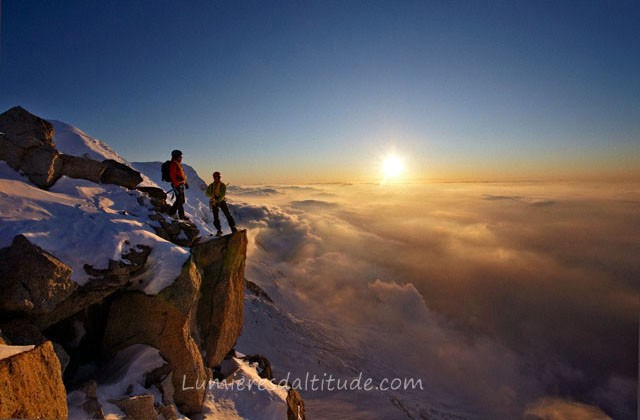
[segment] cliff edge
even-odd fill
[[[221,366],[234,359],[242,369],[253,369],[235,357],[234,347],[242,331],[245,281],[244,276],[248,236],[245,229],[223,237],[203,239],[197,225],[167,217],[167,195],[154,183],[138,186],[145,177],[116,155],[103,160],[65,154],[55,148],[53,125],[18,106],[0,115],[0,222],[0,331],[0,417],[101,418],[105,416],[171,419],[202,412],[211,380],[226,380]],[[291,392],[272,389],[285,418]]]

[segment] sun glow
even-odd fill
[[[384,179],[396,179],[400,177],[404,173],[405,169],[404,161],[396,155],[389,155],[385,157],[382,163],[382,172]]]

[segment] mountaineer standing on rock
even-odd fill
[[[217,170],[213,175],[214,182],[207,187],[206,194],[210,199],[210,203],[214,218],[214,225],[217,230],[216,236],[221,236],[222,234],[221,226],[219,216],[219,210],[221,208],[227,220],[232,232],[236,232],[235,222],[230,212],[226,202],[226,185],[221,182],[221,174]]]
[[[179,150],[173,150],[171,154],[172,157],[169,168],[170,179],[175,195],[175,201],[168,214],[172,216],[177,212],[180,219],[188,221],[190,219],[185,214],[184,208],[185,198],[185,194],[184,190],[190,188],[187,182],[187,178],[182,167],[182,152]]]

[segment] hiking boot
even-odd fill
[[[181,218],[180,216],[180,219],[186,221],[190,221],[190,218],[186,216],[182,216]]]
[[[220,230],[218,230],[216,234],[217,237],[221,237],[222,235],[222,231]]]
[[[232,228],[231,226],[231,231],[232,233],[236,233],[238,230],[234,225]]]

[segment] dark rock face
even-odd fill
[[[140,419],[151,420],[159,418],[154,407],[154,397],[151,395],[140,395],[126,398],[119,400],[111,401],[125,413],[127,419]]]
[[[257,364],[257,371],[260,377],[269,380],[273,380],[273,375],[270,362],[267,358],[259,354],[255,355],[248,355],[242,358],[244,360],[252,364]]]
[[[161,405],[156,407],[158,412],[158,414],[163,416],[165,420],[177,420],[177,413],[174,406],[172,405]]]
[[[306,420],[304,402],[301,396],[297,390],[290,388],[288,392],[287,399],[287,420]]]
[[[39,345],[48,340],[37,327],[33,323],[26,319],[15,319],[15,320],[0,322],[0,328],[2,328],[3,334],[6,338],[8,343],[11,345]]]
[[[220,239],[196,244],[192,249],[192,254],[198,267],[202,272],[202,279],[201,296],[197,311],[197,320],[202,340],[201,345],[206,358],[205,362],[208,367],[218,366],[232,347],[233,348],[242,330],[244,295],[244,270],[247,244],[246,231],[240,231]]]
[[[27,319],[16,319],[14,320],[0,322],[0,326],[8,344],[13,345],[40,345],[48,341],[37,326]],[[53,347],[61,365],[62,373],[65,370],[70,360],[70,358],[63,346],[56,342],[52,342]]]
[[[32,114],[19,106],[11,109],[0,115],[0,132],[5,133],[0,139],[0,159],[5,160],[14,170],[20,170],[27,175],[32,182],[42,188],[49,188],[60,176],[59,171],[63,163],[58,160],[58,153],[55,149],[55,145],[53,141],[53,126],[48,122]]]
[[[255,283],[249,280],[245,279],[245,283],[247,290],[248,290],[256,296],[260,298],[265,300],[270,303],[273,303],[273,301],[267,293],[259,286]]]
[[[24,235],[19,235],[14,238],[11,246],[0,250],[0,313],[3,319],[8,320],[25,318],[39,329],[43,330],[99,302],[119,290],[130,286],[145,269],[147,259],[151,251],[150,247],[139,245],[122,255],[122,259],[129,262],[110,261],[108,268],[100,270],[87,266],[87,273],[96,277],[81,287],[71,280],[71,269],[52,255],[34,245]],[[21,344],[35,344],[40,342],[35,340],[30,342],[26,341]]]
[[[86,400],[83,405],[83,408],[87,414],[89,419],[104,419],[104,414],[101,406],[97,399],[97,384],[95,380],[91,380],[81,386],[80,390],[86,394]]]
[[[62,162],[59,158],[60,154],[55,149],[48,146],[38,146],[26,150],[23,156],[20,169],[32,182],[42,188],[49,188],[61,177]]]
[[[194,246],[191,257],[185,264],[179,277],[169,286],[156,295],[150,296],[138,291],[126,291],[140,273],[144,271],[151,249],[143,246],[132,248],[123,257],[128,263],[111,261],[107,269],[86,268],[87,273],[95,277],[84,286],[78,286],[70,281],[71,270],[52,256],[29,242],[24,236],[16,237],[11,247],[0,250],[2,280],[5,293],[0,294],[1,335],[12,345],[43,345],[53,339],[63,345],[52,343],[56,366],[48,362],[43,369],[55,368],[60,377],[68,363],[66,375],[70,380],[82,364],[112,356],[120,350],[133,344],[145,344],[158,348],[168,364],[147,376],[147,380],[158,388],[163,396],[162,404],[152,405],[152,397],[118,400],[126,414],[144,413],[144,418],[153,418],[159,411],[166,418],[178,417],[169,404],[175,402],[181,412],[188,415],[200,412],[203,406],[205,390],[202,386],[211,376],[211,368],[217,367],[233,348],[241,331],[243,314],[244,270],[247,244],[246,231],[240,232]],[[257,363],[260,375],[272,379],[269,361],[261,356],[249,356],[250,362]],[[298,416],[305,411],[298,393],[290,392],[287,401],[290,411]],[[96,399],[88,394],[83,408],[95,418],[102,417],[102,410]],[[27,285],[39,281],[38,294],[33,294]],[[82,324],[83,336],[72,333],[78,324]],[[51,373],[42,373],[33,364],[29,366],[45,377]],[[17,409],[32,410],[25,403]],[[21,275],[22,280],[17,280],[16,273]],[[15,391],[23,399],[22,391]]]
[[[189,247],[193,247],[200,238],[199,235],[199,231],[196,226],[191,223],[179,220],[175,220],[167,221],[161,214],[156,214],[149,217],[161,226],[151,225],[158,236],[180,246]]]
[[[205,390],[196,388],[196,384],[210,379],[206,367],[213,367],[220,364],[224,357],[235,344],[242,328],[243,310],[244,269],[247,242],[245,230],[220,239],[198,244],[192,250],[192,256],[183,267],[182,273],[173,284],[162,290],[158,295],[149,296],[139,292],[122,293],[112,302],[105,331],[103,347],[112,353],[134,344],[145,344],[158,348],[171,367],[173,386],[175,393],[173,397],[181,412],[191,414],[201,412]]]
[[[67,176],[76,179],[85,179],[95,183],[100,183],[103,175],[106,169],[106,165],[95,160],[84,157],[80,157],[63,154],[60,157],[62,164],[61,173],[63,173]]]
[[[0,132],[4,133],[8,140],[15,145],[23,149],[27,149],[39,146],[47,146],[51,148],[56,148],[53,139],[54,131],[51,123],[30,113],[20,106],[17,106],[12,108],[0,115]]]
[[[106,167],[105,171],[103,172],[100,180],[102,183],[119,185],[131,189],[135,188],[142,180],[141,173],[121,163],[109,159],[102,162]]]
[[[77,284],[71,280],[71,268],[50,254],[33,244],[23,235],[17,235],[9,248],[0,249],[0,292],[2,296],[0,300],[0,311],[19,313],[26,315],[41,315],[49,313],[61,302],[67,299],[77,288]]]
[[[174,283],[155,296],[149,296],[139,292],[124,293],[112,302],[104,337],[104,347],[110,354],[134,344],[146,344],[157,348],[171,366],[173,372],[174,398],[182,413],[193,414],[201,411],[204,398],[204,389],[195,389],[196,382],[201,383],[208,378],[194,335],[196,331],[191,327],[202,278],[191,258],[183,267],[182,273]]]
[[[10,141],[8,137],[0,132],[0,160],[3,160],[7,162],[9,166],[16,170],[18,170],[20,166],[20,163],[24,154],[24,149],[14,143]]]
[[[138,245],[133,249],[131,249],[127,252],[122,254],[122,258],[118,261],[114,260],[109,261],[108,268],[104,269],[97,269],[86,263],[84,267],[86,273],[93,277],[89,283],[84,287],[91,290],[106,290],[114,287],[128,286],[134,283],[137,277],[146,272],[146,262],[152,250],[151,247],[144,245]],[[128,241],[124,242],[128,245]],[[128,263],[124,262],[125,259]]]
[[[138,190],[144,192],[153,200],[157,200],[162,201],[166,200],[167,196],[166,192],[160,188],[154,187],[139,187],[141,186],[135,188]]]
[[[129,167],[113,160],[107,160],[100,162],[91,159],[60,154],[55,148],[53,140],[53,127],[49,122],[34,115],[20,107],[15,107],[0,115],[0,141],[0,160],[5,160],[14,170],[23,172],[35,185],[45,189],[49,188],[63,175],[78,179],[86,179],[90,181],[117,185],[132,189],[142,181],[141,174]]]

